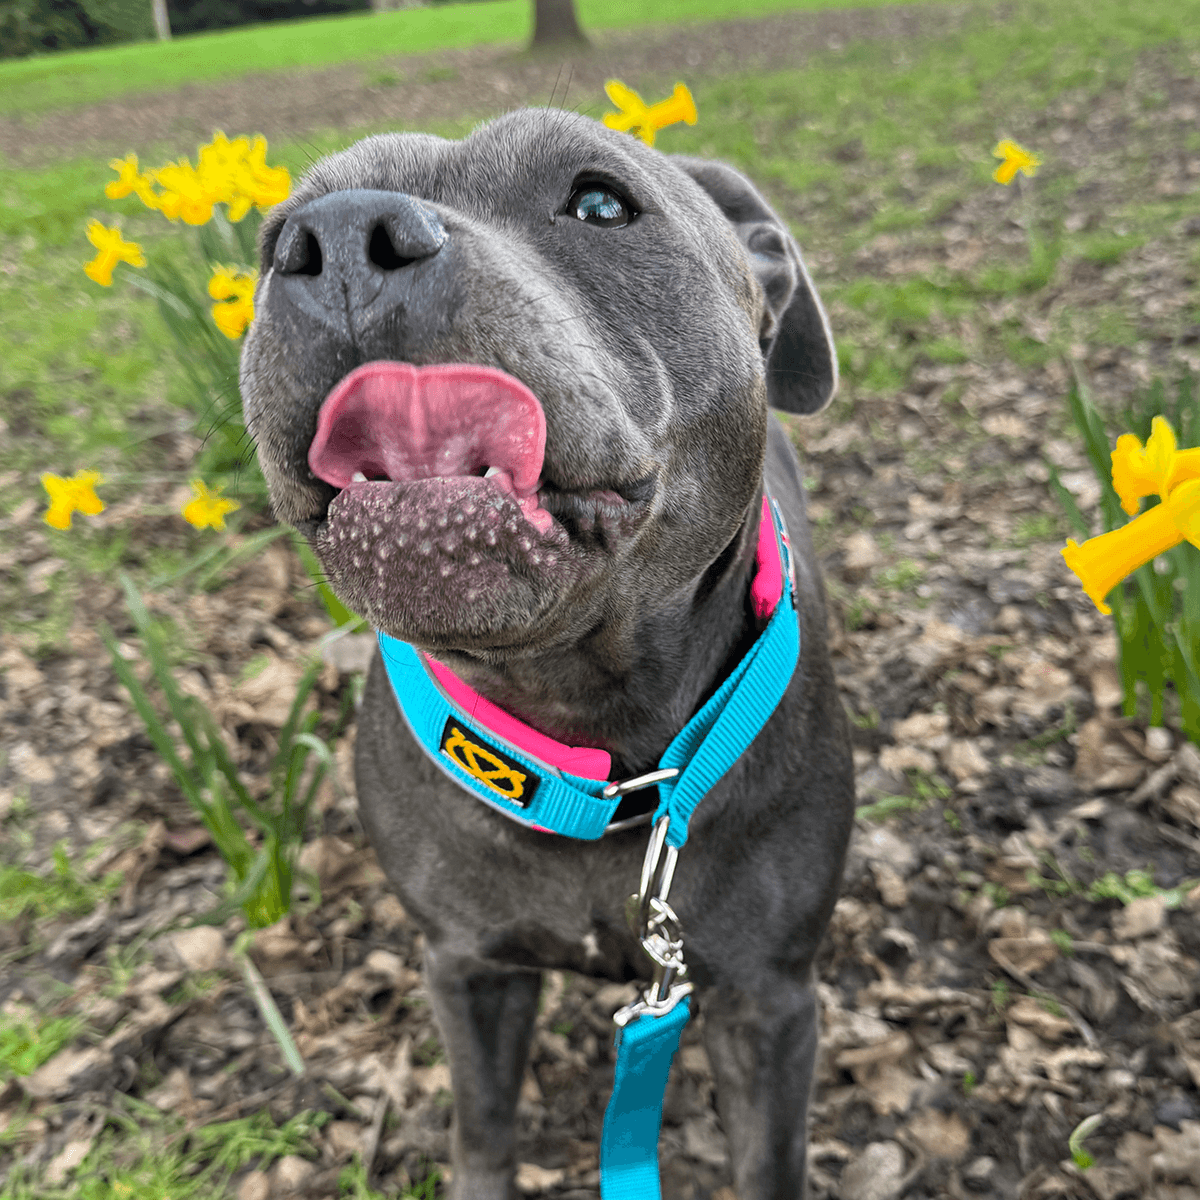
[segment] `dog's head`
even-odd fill
[[[790,412],[815,412],[836,387],[836,363],[825,317],[790,233],[748,181],[729,166],[666,156],[587,118],[552,110],[525,110],[497,119],[458,143],[424,135],[377,135],[317,163],[264,225],[256,317],[241,360],[244,409],[277,514],[307,536],[337,591],[351,607],[391,634],[430,650],[504,654],[582,636],[636,588],[638,604],[676,596],[720,555],[746,518],[760,485],[768,403]]]

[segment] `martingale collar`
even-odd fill
[[[431,760],[465,790],[512,819],[539,830],[591,841],[604,835],[625,792],[657,782],[660,800],[654,819],[670,814],[669,843],[677,848],[686,841],[688,821],[697,804],[753,741],[785,693],[798,661],[799,637],[790,546],[779,505],[764,493],[751,603],[767,627],[725,682],[668,746],[652,778],[610,784],[611,756],[603,750],[565,745],[524,724],[470,688],[443,664],[381,631],[378,638],[391,688],[413,734]]]

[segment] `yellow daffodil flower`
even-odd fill
[[[158,197],[153,190],[153,179],[150,175],[140,172],[137,155],[131,152],[123,159],[114,159],[109,162],[109,167],[118,173],[118,178],[107,185],[104,194],[111,199],[121,199],[134,192],[147,207],[154,209],[158,207]]]
[[[997,182],[1007,185],[1011,183],[1018,171],[1022,171],[1026,176],[1031,177],[1036,174],[1037,169],[1041,164],[1041,159],[1010,139],[1002,139],[993,150],[993,156],[1004,160],[994,172],[993,177]]]
[[[155,172],[155,182],[164,190],[158,201],[158,208],[171,220],[181,219],[189,225],[203,225],[211,219],[214,205],[222,198],[216,186],[217,180],[200,175],[187,159],[182,159],[177,163],[168,164]]]
[[[50,473],[44,473],[41,477],[41,483],[50,497],[50,506],[44,517],[45,522],[56,529],[65,530],[71,527],[73,513],[77,511],[86,515],[96,515],[103,511],[105,506],[95,493],[95,486],[103,481],[101,474],[94,471],[80,471],[69,479]]]
[[[1200,448],[1177,450],[1174,432],[1163,417],[1154,417],[1151,434],[1145,446],[1132,434],[1121,435],[1111,456],[1113,485],[1127,514],[1137,514],[1142,498],[1158,494],[1162,502],[1119,528],[1085,541],[1082,546],[1070,539],[1062,552],[1069,567],[1079,576],[1085,591],[1103,614],[1111,613],[1103,598],[1123,578],[1158,555],[1187,540],[1200,548]]]
[[[285,200],[290,193],[291,187],[290,175],[286,167],[271,167],[266,164],[267,143],[265,138],[257,136],[243,162],[244,173],[239,179],[239,186],[242,194],[249,197],[259,208],[268,208]]]
[[[103,286],[111,286],[113,271],[120,260],[136,267],[146,266],[146,260],[140,244],[125,241],[117,227],[107,228],[100,221],[92,219],[87,226],[87,237],[98,250],[96,258],[83,265],[87,276]]]
[[[680,121],[693,125],[697,122],[697,110],[689,89],[682,83],[677,83],[672,96],[653,105],[647,105],[637,93],[619,81],[614,79],[606,82],[605,90],[610,100],[621,112],[604,114],[603,121],[606,126],[620,132],[629,132],[653,147],[657,130]]]
[[[267,142],[261,135],[251,139],[243,136],[231,140],[219,129],[209,144],[199,147],[196,167],[186,157],[150,172],[141,173],[135,153],[111,161],[109,166],[118,173],[118,179],[107,185],[106,194],[115,200],[135,192],[147,206],[159,210],[172,221],[180,220],[193,225],[202,225],[210,221],[216,204],[225,203],[230,221],[239,222],[254,205],[264,210],[286,199],[292,189],[290,175],[286,167],[272,167],[266,164]]]
[[[198,479],[191,482],[194,496],[182,509],[183,518],[198,529],[209,527],[220,530],[225,528],[224,515],[240,508],[239,503],[220,496],[219,491],[211,491],[204,482]]]
[[[1138,512],[1141,499],[1156,494],[1164,501],[1175,486],[1187,479],[1200,478],[1200,447],[1178,451],[1175,435],[1169,423],[1160,415],[1152,420],[1152,432],[1144,447],[1136,436],[1128,434],[1121,435],[1112,454],[1112,477],[1114,487],[1127,514],[1134,515]]]
[[[216,269],[209,282],[208,289],[210,296],[220,302],[212,306],[212,316],[222,334],[233,341],[241,336],[254,317],[253,296],[258,272],[221,267]]]

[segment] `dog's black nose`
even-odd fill
[[[312,316],[339,324],[351,313],[364,314],[380,300],[389,308],[389,294],[398,290],[404,269],[435,256],[449,238],[436,212],[418,199],[402,193],[357,189],[330,193],[302,206],[288,218],[276,243],[273,260],[274,274],[291,299]]]

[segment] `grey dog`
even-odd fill
[[[762,627],[747,599],[765,484],[783,509],[793,550],[802,653],[788,689],[766,726],[698,807],[670,898],[681,924],[740,1200],[802,1197],[806,1162],[806,1115],[818,1038],[812,961],[836,900],[853,813],[853,776],[847,729],[826,646],[825,598],[808,532],[800,470],[786,434],[767,408],[806,414],[825,406],[837,385],[836,360],[825,314],[789,230],[745,177],[725,164],[667,155],[581,116],[551,109],[511,112],[458,141],[414,134],[374,136],[317,163],[263,225],[256,317],[241,360],[243,405],[277,515],[307,537],[341,598],[379,628],[437,658],[479,693],[555,740],[610,752],[615,780],[653,771],[667,744],[739,661]],[[377,654],[359,718],[356,770],[361,819],[394,888],[425,935],[427,982],[448,1053],[454,1089],[453,1192],[457,1200],[498,1200],[513,1193],[517,1100],[545,969],[565,969],[621,981],[648,977],[650,964],[622,915],[648,841],[645,826],[582,842],[520,826],[455,786],[412,739]],[[489,438],[490,417],[466,413],[435,454],[405,458],[407,430],[378,421],[379,456],[338,485],[313,472],[308,457],[324,402],[351,370],[365,363],[477,364],[508,373],[532,392],[545,414],[545,456],[534,484],[470,458],[461,438]],[[505,518],[485,539],[464,516],[482,503]],[[625,798],[619,819],[654,809],[654,790]]]

